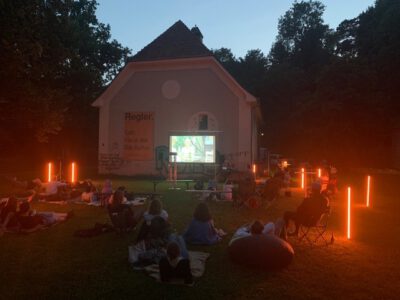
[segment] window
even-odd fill
[[[208,115],[206,114],[200,114],[199,116],[198,129],[201,130],[208,130]]]

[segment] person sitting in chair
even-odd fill
[[[269,202],[274,200],[278,198],[279,196],[280,190],[283,185],[283,182],[281,174],[275,173],[274,177],[266,181],[263,191],[263,195],[265,200]]]
[[[318,182],[314,182],[312,185],[310,197],[305,198],[299,206],[296,211],[287,211],[284,213],[284,217],[286,228],[287,229],[291,220],[295,223],[295,231],[288,234],[297,236],[300,225],[310,226],[315,225],[320,218],[323,213],[329,208],[329,201],[321,192],[321,184]]]

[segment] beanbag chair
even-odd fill
[[[276,270],[284,268],[290,264],[294,255],[294,251],[291,245],[285,241],[277,237],[272,235],[258,234],[240,238],[232,242],[232,243],[228,248],[228,254],[233,262],[251,267],[267,270]]]

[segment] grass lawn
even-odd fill
[[[160,284],[140,272],[132,270],[128,263],[128,245],[134,240],[135,232],[122,235],[111,233],[92,238],[77,238],[73,236],[74,230],[89,228],[96,222],[108,222],[107,214],[103,208],[74,204],[68,205],[34,204],[36,210],[64,212],[74,209],[75,216],[67,222],[46,230],[26,235],[6,234],[0,238],[0,299],[24,298],[37,299],[57,299],[73,298],[86,299],[286,299],[396,299],[400,285],[400,217],[400,202],[397,195],[400,178],[396,176],[374,176],[372,201],[373,208],[368,209],[363,206],[363,196],[361,176],[354,176],[347,179],[354,187],[353,238],[350,242],[345,239],[346,201],[343,187],[332,204],[333,212],[330,220],[329,233],[333,232],[336,239],[334,245],[313,247],[292,240],[296,255],[291,265],[285,270],[270,273],[252,270],[232,264],[229,260],[226,249],[229,240],[236,228],[255,219],[264,221],[274,220],[282,215],[285,210],[294,209],[301,201],[301,190],[296,190],[291,198],[281,197],[270,209],[233,209],[229,203],[211,203],[210,208],[216,224],[229,233],[219,245],[205,247],[188,247],[212,254],[206,264],[206,272],[196,283],[194,287],[176,286]],[[181,233],[188,224],[197,201],[183,191],[170,191],[166,185],[159,185],[158,189],[164,194],[163,203],[176,230]],[[127,179],[113,179],[113,186],[124,185],[131,191],[152,191],[152,184],[144,181],[131,181]]]

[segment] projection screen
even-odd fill
[[[178,135],[174,136],[170,136],[170,152],[177,152],[177,162],[186,163],[215,163],[215,136],[203,135]]]

